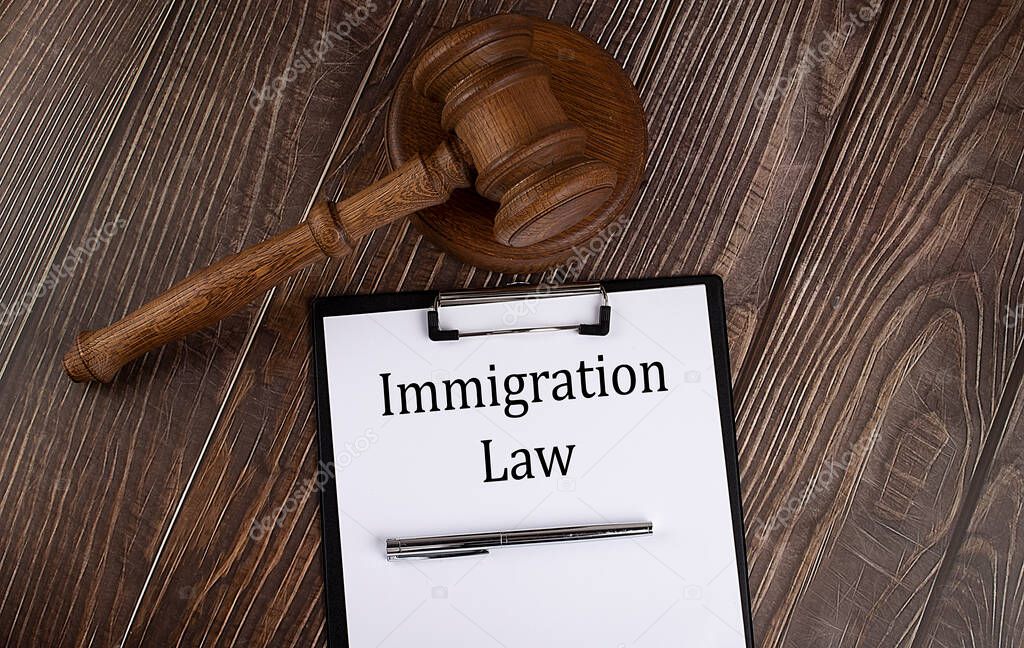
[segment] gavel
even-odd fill
[[[208,326],[237,311],[307,265],[328,258],[340,258],[352,252],[357,240],[375,229],[423,209],[447,202],[455,189],[473,186],[479,194],[500,204],[493,222],[493,238],[510,247],[530,246],[567,230],[605,203],[617,180],[614,166],[586,154],[588,130],[570,120],[551,89],[548,64],[531,56],[532,22],[523,16],[502,15],[466,24],[440,38],[421,54],[411,76],[415,92],[442,104],[441,125],[449,137],[427,155],[415,155],[375,184],[340,202],[319,201],[300,224],[186,277],[163,293],[108,327],[79,333],[62,362],[72,380],[110,382],[121,367],[146,352]]]

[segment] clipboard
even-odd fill
[[[630,646],[753,646],[751,617],[722,284],[717,275],[481,290],[330,297],[313,300],[313,318],[324,573],[330,648],[376,646],[500,646],[591,645]],[[385,539],[401,534],[462,533],[553,524],[614,522],[623,516],[653,516],[654,533],[649,539],[607,540],[555,547],[510,547],[482,557],[448,558],[417,565],[395,565],[385,560]],[[541,452],[528,469],[509,464],[508,448],[534,451],[571,446],[574,455],[566,468]],[[578,355],[585,385],[562,373]]]

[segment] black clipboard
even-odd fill
[[[745,640],[747,648],[754,646],[735,425],[725,312],[724,290],[721,278],[715,274],[689,277],[611,280],[595,284],[606,297],[615,293],[681,286],[702,285],[706,288],[717,389],[736,556]],[[314,376],[317,412],[319,465],[333,465],[334,458],[325,346],[324,319],[333,316],[404,310],[428,309],[424,324],[431,339],[443,344],[459,338],[459,332],[439,331],[437,309],[442,305],[438,299],[443,295],[458,295],[476,291],[441,293],[432,290],[399,293],[325,297],[312,300],[312,328],[314,348]],[[329,472],[320,491],[323,571],[324,575],[328,644],[330,648],[350,648],[345,598],[337,485],[333,474]],[[605,298],[598,322],[578,324],[580,335],[601,335],[614,325],[614,311]],[[536,294],[536,286],[517,289],[522,295]],[[530,333],[526,330],[507,330],[496,333]],[[496,289],[487,293],[506,293],[507,289]]]

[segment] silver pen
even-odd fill
[[[636,522],[555,527],[475,533],[386,539],[386,556],[388,560],[414,558],[440,558],[488,554],[491,548],[520,545],[545,544],[628,537],[653,534],[652,522]]]

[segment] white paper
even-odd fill
[[[424,309],[329,317],[324,323],[349,640],[354,648],[445,646],[531,648],[541,646],[738,647],[745,646],[734,539],[705,287],[698,285],[611,293],[612,331],[605,337],[581,336],[574,332],[531,333],[435,342],[426,337]],[[667,391],[530,403],[526,416],[509,418],[501,406],[383,416],[382,372],[396,382],[418,382],[576,368],[582,360],[593,366],[599,353],[607,372],[620,364],[663,363]],[[485,556],[430,560],[386,561],[385,538],[582,524],[650,520],[655,527],[653,536],[544,546],[500,548]],[[592,296],[532,300],[525,305],[493,304],[442,309],[442,326],[467,330],[596,320],[597,303]],[[515,449],[575,445],[566,475],[485,483],[483,444],[489,438],[495,474],[511,464],[508,454]]]

